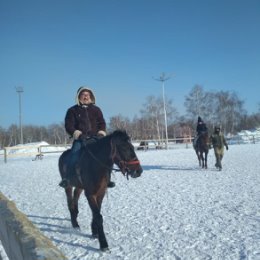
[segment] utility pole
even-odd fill
[[[168,133],[167,126],[168,128],[167,123],[167,116],[165,100],[165,94],[164,85],[165,81],[169,80],[170,79],[169,75],[167,78],[165,74],[166,73],[162,73],[160,77],[158,78],[153,78],[156,80],[162,82],[162,92],[163,102],[164,114],[165,130],[165,135],[166,145],[166,149],[168,149]]]
[[[23,144],[23,135],[22,120],[22,110],[21,99],[21,95],[24,91],[23,92],[23,87],[16,87],[16,92],[18,93],[19,99],[19,116],[20,132],[20,143]]]

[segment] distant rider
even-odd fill
[[[198,121],[196,130],[197,134],[197,135],[194,140],[194,147],[197,147],[197,142],[199,138],[202,133],[208,132],[208,129],[205,123],[199,115],[198,117]]]

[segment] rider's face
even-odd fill
[[[79,99],[80,103],[84,105],[88,105],[88,104],[92,103],[91,96],[89,92],[87,91],[82,91],[80,94]]]

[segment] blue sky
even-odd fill
[[[28,1],[0,0],[0,72],[1,103],[0,110],[0,126],[7,127],[13,124],[19,124],[19,114],[18,95],[14,87],[22,86],[24,90],[22,97],[22,124],[46,125],[63,122],[67,108],[73,105],[78,87],[88,85],[95,92],[97,103],[102,109],[106,119],[119,114],[132,118],[139,112],[149,95],[162,96],[162,85],[153,79],[160,76],[163,71],[172,77],[165,83],[165,95],[171,100],[181,115],[185,113],[183,105],[185,98],[196,84],[202,85],[205,91],[235,91],[241,99],[245,101],[245,107],[249,114],[258,111],[260,80],[260,0],[112,0],[77,0],[73,1],[61,0],[38,0]]]

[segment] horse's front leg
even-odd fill
[[[199,152],[196,151],[197,157],[199,162],[199,166],[201,166],[201,160]]]
[[[208,153],[206,151],[205,156],[205,169],[209,168],[207,166],[207,159]]]
[[[104,195],[99,196],[95,195],[92,195],[90,196],[86,194],[90,207],[92,211],[92,221],[91,225],[92,235],[94,238],[98,238],[100,246],[101,251],[105,251],[109,250],[107,241],[105,235],[103,227],[103,217],[101,214],[101,205]]]
[[[205,157],[204,159],[203,153],[201,153],[202,167],[203,168],[205,168]]]
[[[77,217],[79,212],[78,209],[78,203],[79,197],[82,191],[82,189],[76,188],[74,189],[73,196],[72,195],[73,188],[71,187],[69,187],[65,189],[65,190],[67,197],[67,202],[70,213],[71,219],[71,223],[74,229],[75,228],[80,228],[80,227],[77,221]]]

